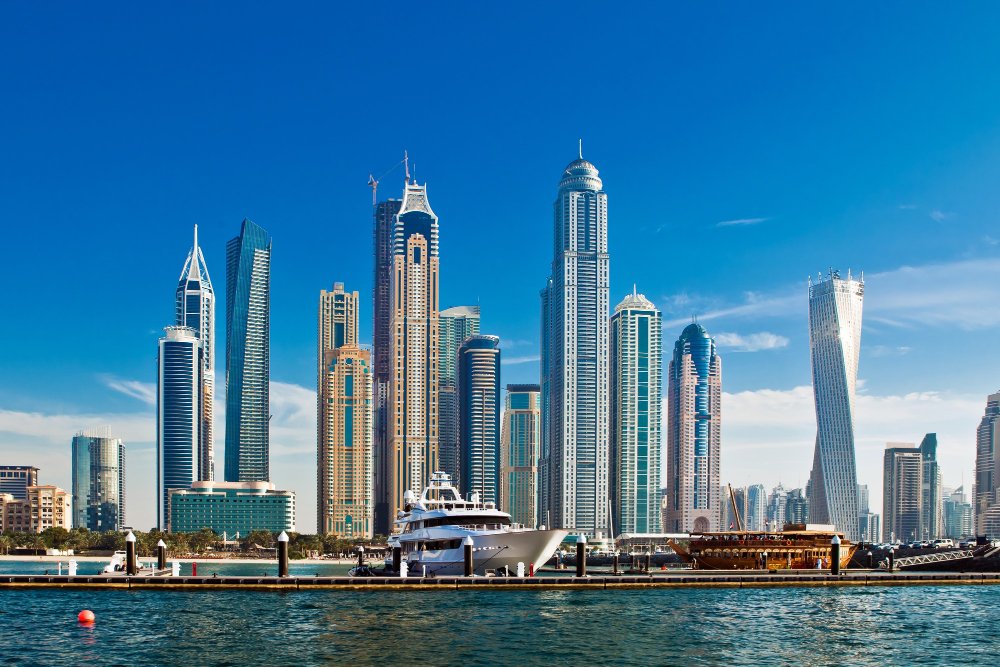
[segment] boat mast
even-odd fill
[[[736,520],[737,528],[738,531],[744,531],[744,528],[741,516],[737,506],[734,492],[732,488],[731,484],[727,484],[729,492],[731,503]]]

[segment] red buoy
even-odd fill
[[[79,611],[78,617],[78,621],[82,623],[93,623],[95,619],[95,614],[90,610],[86,610]]]

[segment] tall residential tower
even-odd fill
[[[511,514],[514,522],[533,528],[539,524],[538,505],[538,462],[540,450],[540,389],[538,385],[508,384],[506,390],[506,402],[501,424],[501,467],[500,508]]]
[[[166,336],[159,341],[157,383],[157,519],[159,528],[166,529],[169,524],[168,496],[171,489],[189,488],[197,479],[199,459],[199,446],[204,403],[201,393],[204,387],[202,375],[204,366],[202,358],[203,348],[195,330],[189,327],[165,327]]]
[[[467,338],[457,352],[457,377],[459,454],[461,490],[467,493],[477,492],[482,502],[499,503],[500,468],[500,341],[497,336],[475,335]]]
[[[541,524],[588,533],[607,532],[609,520],[609,261],[607,237],[607,197],[596,166],[582,158],[582,154],[563,170],[554,207],[554,243],[550,277],[542,293],[541,378],[543,417],[543,468],[545,475]]]
[[[456,488],[462,488],[459,449],[459,425],[457,382],[457,360],[459,350],[466,339],[480,332],[480,306],[457,306],[440,311],[439,319],[439,361],[440,365],[439,384],[439,435],[440,469],[450,475]]]
[[[809,326],[817,431],[809,494],[809,518],[812,523],[833,524],[851,540],[858,540],[858,502],[854,431],[855,395],[861,336],[864,280],[853,280],[849,271],[846,279],[842,279],[838,272],[832,270],[826,279],[809,285]]]
[[[76,528],[85,528],[96,532],[116,531],[126,524],[125,505],[125,447],[121,439],[112,437],[108,429],[97,431],[87,431],[76,434],[72,440],[72,525]]]

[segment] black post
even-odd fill
[[[126,537],[126,573],[131,576],[137,574],[138,569],[136,553],[136,539],[133,533],[130,531]]]
[[[584,534],[580,534],[577,539],[576,552],[576,577],[582,577],[586,576],[586,537]]]
[[[840,561],[841,543],[839,537],[835,534],[831,541],[831,574],[835,576],[840,575]]]
[[[762,569],[766,571],[768,568],[768,552],[764,551],[762,554]]]
[[[401,561],[401,547],[396,546],[392,550],[392,558],[393,570],[398,573],[400,571]]]
[[[359,545],[357,549],[358,557],[358,567],[360,568],[364,566],[364,553],[365,551],[363,546]]]
[[[651,553],[647,552],[645,556],[645,570],[648,574],[651,568]]]
[[[166,544],[162,539],[157,542],[157,569],[162,571],[166,569],[167,565],[166,560]]]
[[[894,571],[894,548],[890,547],[888,555],[888,570],[890,573]]]
[[[278,573],[278,577],[289,577],[289,565],[288,546],[289,538],[285,531],[282,531],[277,539]]]
[[[619,574],[619,555],[616,551],[613,556],[612,562],[613,568],[613,574]]]
[[[873,563],[873,554],[871,550],[867,551],[867,556],[869,569],[873,569],[874,568]]]
[[[470,577],[474,575],[474,557],[473,553],[474,547],[474,543],[471,536],[466,536],[463,543],[464,547],[464,556],[465,576]]]

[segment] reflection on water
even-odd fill
[[[791,664],[931,664],[986,663],[992,659],[993,629],[1000,620],[1000,586],[957,586],[853,589],[674,589],[554,591],[438,590],[424,592],[346,591],[255,592],[251,591],[155,591],[7,590],[0,592],[0,644],[5,664],[192,664],[215,665],[374,663],[387,665],[492,664]],[[92,627],[79,626],[75,615],[84,607],[95,611],[96,621]]]

